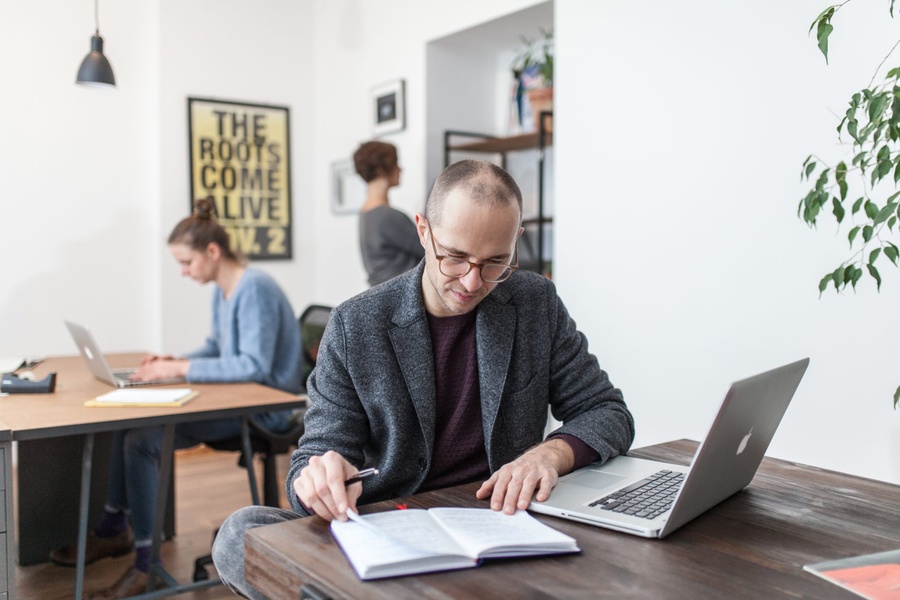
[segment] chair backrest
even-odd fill
[[[315,365],[319,346],[333,307],[313,304],[306,307],[298,319],[301,333],[303,369],[303,385],[306,386],[306,382]]]

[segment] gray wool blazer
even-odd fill
[[[361,504],[414,494],[425,479],[431,465],[435,426],[434,367],[430,333],[421,290],[424,260],[416,268],[344,302],[334,309],[320,346],[316,366],[307,383],[311,404],[305,418],[306,430],[292,456],[286,493],[294,510],[306,515],[293,490],[293,481],[311,457],[333,449],[357,467],[376,466],[381,473],[365,482]],[[627,451],[634,437],[633,419],[621,396],[589,350],[586,338],[576,329],[551,281],[534,273],[519,271],[498,286],[476,308],[476,343],[485,445],[492,473],[542,441],[549,405],[555,418],[564,423],[558,432],[571,434],[596,450],[604,461]]]

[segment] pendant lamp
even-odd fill
[[[92,87],[115,88],[115,78],[110,63],[103,53],[103,39],[99,33],[99,23],[98,0],[95,0],[95,33],[91,38],[91,50],[83,60],[77,73],[76,84]]]

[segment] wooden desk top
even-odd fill
[[[243,415],[252,407],[260,412],[302,406],[304,401],[298,396],[255,383],[206,384],[188,383],[161,387],[189,387],[199,392],[198,397],[181,407],[83,407],[85,401],[115,389],[109,385],[94,378],[80,356],[48,358],[33,370],[39,379],[53,371],[57,372],[56,391],[49,394],[12,394],[0,398],[0,417],[10,429],[14,440],[26,440],[113,430],[139,426],[152,426],[176,421],[180,422]],[[140,353],[107,355],[111,368],[135,367],[144,354]]]
[[[749,487],[662,540],[647,539],[538,514],[536,518],[578,539],[582,554],[485,561],[479,568],[368,582],[360,582],[332,537],[325,521],[315,517],[255,529],[247,534],[245,567],[248,580],[272,599],[297,599],[303,584],[312,583],[334,598],[517,598],[723,598],[855,598],[852,594],[801,569],[803,564],[900,548],[900,486],[767,458]],[[362,507],[362,513],[393,509],[398,503],[407,502],[409,507],[454,506],[485,506],[474,498],[477,483]],[[631,451],[634,455],[688,465],[698,443],[682,440]]]

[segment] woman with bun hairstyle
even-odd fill
[[[202,284],[214,283],[211,333],[201,347],[180,357],[168,355],[148,355],[132,378],[149,382],[180,377],[189,382],[255,382],[293,393],[301,392],[301,342],[297,318],[285,294],[268,274],[246,266],[231,249],[227,232],[216,220],[213,203],[205,198],[196,202],[194,214],[180,221],[169,236],[168,245],[183,274]],[[127,597],[144,592],[151,560],[152,533],[163,428],[152,427],[115,432],[111,451],[108,492],[103,514],[87,540],[86,564],[107,557],[124,555],[136,549],[135,562],[115,584],[90,596],[95,600]],[[176,424],[174,445],[178,449],[239,436],[241,429],[240,418],[234,418]],[[290,411],[279,411],[257,415],[258,421],[273,431],[286,431],[289,426]],[[73,545],[52,551],[51,558],[57,565],[76,566],[76,550]]]

